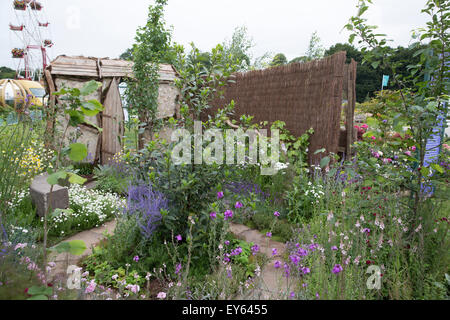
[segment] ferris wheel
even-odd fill
[[[10,16],[11,20],[9,26],[10,32],[11,54],[15,63],[17,79],[40,80],[44,70],[50,61],[49,54],[54,44],[51,35],[50,24],[45,13],[45,8],[42,3],[35,0],[10,0],[12,13]]]

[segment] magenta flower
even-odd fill
[[[242,203],[238,201],[237,203],[236,201],[235,208],[238,209],[243,207],[243,204]]]
[[[176,241],[182,241],[182,236],[181,235],[177,235],[175,238],[178,240]]]
[[[275,211],[274,214],[274,216],[279,217],[280,215],[281,214],[277,211]]]
[[[217,199],[220,199],[224,197],[224,193],[221,191],[217,193]]]
[[[214,220],[217,216],[216,212],[211,212],[210,214],[210,218]]]
[[[412,146],[411,149],[413,151],[417,150],[416,149],[416,146]]]
[[[233,212],[230,210],[226,210],[224,214],[224,220],[228,220],[232,218],[233,216]]]
[[[291,292],[290,295],[291,300],[292,299],[295,298],[295,292]]]
[[[332,271],[335,275],[336,274],[340,273],[343,269],[341,265],[340,264],[336,264],[333,268]]]
[[[133,260],[136,262],[140,261],[139,260],[139,256],[135,255],[137,256],[134,256]]]

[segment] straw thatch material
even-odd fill
[[[268,121],[269,124],[277,120],[284,121],[288,130],[296,136],[300,136],[310,128],[314,128],[315,132],[310,141],[310,163],[314,164],[320,161],[320,155],[313,155],[314,151],[325,147],[327,151],[337,153],[340,128],[340,119],[343,95],[344,71],[346,52],[339,52],[331,56],[307,63],[296,63],[267,69],[235,74],[235,82],[228,85],[225,90],[224,99],[217,99],[211,103],[213,107],[202,116],[206,117],[233,100],[235,101],[235,118],[239,119],[242,114],[254,116],[256,122]]]

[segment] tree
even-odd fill
[[[310,40],[308,49],[304,56],[297,57],[290,61],[289,63],[303,63],[314,60],[323,58],[324,54],[324,50],[325,51],[320,42],[321,42],[320,38],[317,33],[317,31],[316,31],[312,33]]]
[[[287,60],[286,56],[282,53],[280,53],[275,55],[271,63],[270,64],[271,67],[273,67],[287,64]]]
[[[255,45],[252,38],[248,34],[247,28],[244,26],[236,27],[233,33],[231,41],[224,41],[223,46],[226,57],[231,63],[239,66],[239,71],[248,70],[251,65],[251,60],[252,56],[249,50],[253,48]]]
[[[133,54],[134,48],[132,47],[130,48],[129,48],[119,56],[119,59],[130,61],[134,60],[133,59]]]
[[[364,61],[363,53],[350,44],[337,43],[324,52],[326,57],[340,51],[346,51],[347,55],[346,63],[350,63],[351,59],[353,59],[358,63],[356,83],[356,100],[360,103],[364,102],[367,98],[374,97],[374,93],[380,90],[383,75],[388,75],[392,78],[393,74],[391,68],[378,68],[376,69],[370,64],[362,62]],[[411,64],[418,64],[420,60],[420,56],[415,56],[415,54],[420,48],[413,47],[405,48],[400,46],[395,49],[387,47],[387,57],[391,66],[396,66],[396,74],[400,76],[404,79],[404,85],[409,88],[413,88],[413,81],[408,79],[410,76],[407,66]],[[395,83],[388,86],[392,89],[400,89]]]
[[[323,58],[325,50],[321,44],[321,40],[319,36],[318,35],[317,31],[314,31],[311,36],[309,45],[308,49],[306,53],[306,57],[307,57],[309,61]]]
[[[16,75],[16,72],[14,70],[7,67],[0,67],[0,79],[14,79]]]
[[[132,57],[134,62],[133,69],[134,79],[127,80],[127,86],[126,93],[130,111],[139,115],[140,126],[144,129],[139,131],[139,147],[141,150],[144,146],[144,140],[150,140],[157,124],[156,117],[158,106],[159,84],[159,64],[166,63],[172,64],[176,56],[175,50],[171,45],[172,29],[167,29],[163,17],[164,7],[167,3],[167,0],[156,0],[155,5],[150,5],[148,17],[146,25],[138,29],[135,39],[136,43],[133,47]]]

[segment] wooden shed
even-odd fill
[[[88,99],[96,99],[103,104],[105,110],[94,117],[88,117],[91,122],[103,130],[99,132],[94,126],[83,124],[78,129],[70,128],[67,137],[88,145],[89,160],[104,164],[108,162],[115,154],[122,150],[124,130],[124,115],[122,101],[119,90],[119,85],[124,78],[133,77],[133,62],[115,59],[77,56],[66,56],[62,55],[53,60],[45,71],[45,82],[47,90],[50,94],[50,113],[54,115],[47,125],[48,132],[56,133],[55,128],[66,123],[67,119],[55,109],[57,98],[51,94],[57,91],[63,87],[80,88],[87,82],[91,80],[100,81],[102,85],[97,92],[93,93]],[[159,119],[175,116],[177,109],[177,103],[178,89],[173,85],[177,74],[171,65],[161,64],[160,69],[160,77],[158,115]]]

